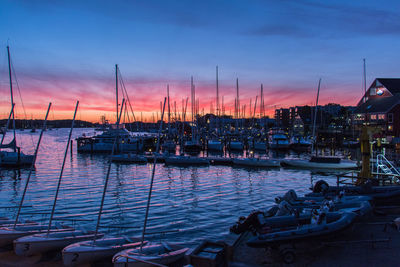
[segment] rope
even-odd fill
[[[22,96],[17,77],[16,72],[14,68],[14,66],[11,58],[10,58],[12,73],[14,77],[15,84],[16,84],[19,96],[21,103],[22,109],[23,107],[23,111],[25,118],[24,116],[25,121],[27,120],[27,116],[26,111],[23,100],[22,101]],[[30,135],[32,147],[34,149],[35,147],[32,134]],[[22,139],[21,140],[21,144],[23,144]]]

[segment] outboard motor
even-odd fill
[[[237,223],[231,227],[230,228],[230,232],[232,232],[236,234],[240,234],[246,231],[250,231],[255,232],[255,230],[261,226],[257,216],[264,213],[260,211],[253,211],[247,218],[243,217],[240,217]]]
[[[318,180],[320,181],[317,181],[313,187],[313,192],[316,193],[322,193],[324,194],[328,192],[329,188],[329,186],[327,182],[323,180]]]
[[[283,196],[283,200],[285,200],[290,203],[295,201],[297,200],[297,196],[296,192],[292,189],[291,189]]]

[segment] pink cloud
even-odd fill
[[[55,119],[71,118],[76,100],[80,101],[79,115],[81,120],[99,121],[100,116],[105,114],[111,121],[115,120],[115,82],[113,76],[105,77],[101,75],[65,73],[46,73],[38,71],[38,73],[26,72],[19,73],[19,84],[27,117],[42,118],[49,102],[53,102],[53,111]],[[189,98],[187,112],[190,113],[190,78],[170,80],[158,78],[151,79],[146,77],[124,77],[124,82],[134,111],[137,118],[142,112],[148,121],[155,113],[160,111],[160,103],[167,94],[166,85],[170,85],[170,100],[172,110],[176,100],[177,111],[182,112],[182,99]],[[298,83],[294,85],[264,84],[264,98],[267,114],[273,116],[275,108],[303,105],[309,105],[315,102],[316,89],[307,85]],[[353,90],[354,86],[350,85],[333,84],[325,87],[320,96],[320,104],[326,104],[332,102],[348,105],[355,105],[359,98],[358,90]],[[200,101],[200,111],[204,109],[205,113],[210,112],[210,103],[215,107],[216,88],[215,81],[202,81],[195,78],[196,96]],[[234,100],[236,96],[236,80],[231,81],[220,81],[219,88],[221,105],[223,96],[226,113],[233,112],[234,108]],[[241,83],[239,79],[241,106],[246,105],[246,114],[249,115],[250,97],[254,106],[255,97],[260,93],[260,84]],[[0,94],[0,108],[2,116],[6,116],[10,109],[9,91],[7,83],[2,83]],[[17,89],[14,93],[16,108],[16,112],[19,118],[25,117]],[[119,97],[120,104],[122,100],[121,91]],[[259,113],[259,106],[255,112]],[[2,78],[6,74],[2,73]]]

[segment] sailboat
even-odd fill
[[[165,241],[160,243],[149,243],[141,249],[141,248],[126,250],[120,252],[116,254],[113,258],[114,267],[130,267],[147,266],[151,266],[157,264],[167,265],[177,261],[182,258],[189,249],[178,244],[166,243]]]
[[[13,151],[3,151],[5,150],[0,151],[0,167],[17,167],[28,166],[32,165],[33,159],[34,159],[33,155],[27,155],[21,152],[21,148],[17,146],[16,139],[15,116],[14,107],[13,88],[11,60],[10,55],[9,46],[7,46],[8,63],[9,77],[10,86],[11,104],[12,110],[10,115],[12,115],[13,131],[13,139],[9,144],[3,145],[4,138],[6,134],[6,131],[3,134],[0,146],[0,149],[9,148]]]
[[[50,228],[46,225],[42,225],[34,222],[20,220],[20,215],[21,211],[29,184],[32,173],[43,134],[46,124],[51,105],[50,103],[47,110],[45,118],[43,127],[39,137],[33,157],[33,159],[29,173],[25,183],[24,189],[21,198],[15,220],[11,221],[10,219],[1,219],[4,224],[0,229],[0,247],[11,244],[16,239],[24,236],[43,232],[44,231],[64,231],[72,229],[66,226],[60,225],[55,226]]]
[[[268,144],[267,139],[264,133],[264,129],[262,127],[260,132],[259,130],[255,131],[253,135],[256,135],[249,138],[249,146],[255,150],[259,151],[266,152],[266,151]],[[263,116],[264,104],[263,88],[263,84],[261,84],[260,101],[260,124],[261,122]],[[256,96],[254,107],[254,111],[252,117],[252,124],[251,128],[255,130],[254,125],[255,127],[255,120],[257,104],[258,96]],[[251,108],[251,101],[250,103],[250,110]]]
[[[146,232],[146,228],[150,205],[152,189],[153,185],[156,163],[156,159],[154,156],[154,161],[153,165],[149,192],[144,223],[142,235],[141,243],[139,248],[127,249],[122,251],[118,253],[114,256],[112,261],[115,266],[147,266],[157,264],[162,264],[164,265],[172,263],[182,258],[189,249],[185,247],[173,243],[161,242],[162,243],[150,242],[144,245],[144,237]],[[159,147],[159,140],[157,143],[157,151]],[[161,133],[162,126],[161,124],[160,129]],[[165,100],[164,102],[164,110],[165,108]]]
[[[191,77],[191,103],[192,115],[191,132],[192,138],[191,140],[187,140],[184,145],[184,150],[190,152],[200,152],[202,148],[202,146],[198,140],[197,137],[196,133],[197,129],[197,123],[195,128],[195,119],[197,122],[196,114],[197,113],[195,91],[195,87],[193,81],[193,77]]]
[[[285,166],[304,168],[330,169],[354,169],[358,168],[357,162],[348,160],[343,160],[339,157],[332,157],[318,156],[316,155],[311,157],[309,160],[305,159],[286,159],[281,161],[282,165]],[[315,146],[316,140],[315,135],[316,125],[317,111],[320,88],[321,80],[320,78],[318,85],[318,88],[315,109],[315,113],[313,123],[313,139],[311,145],[311,153],[313,153]],[[317,150],[315,150],[315,154],[317,154]]]
[[[80,153],[109,153],[111,152],[115,137],[118,137],[117,146],[116,148],[118,152],[123,152],[128,153],[139,152],[143,150],[144,146],[144,142],[143,137],[133,135],[132,133],[125,128],[123,124],[119,124],[118,127],[114,125],[100,134],[92,137],[83,136],[76,138],[77,144],[77,151]],[[121,80],[118,77],[119,70],[118,65],[115,66],[116,82],[116,96],[117,116],[118,114],[119,107],[118,98],[118,84]],[[122,91],[124,93],[127,95],[126,91]]]
[[[216,135],[207,140],[207,150],[209,151],[213,151],[222,152],[224,147],[222,142],[220,137],[219,139],[217,133]],[[219,89],[218,70],[218,66],[216,66],[216,108],[217,112],[216,117],[217,126],[216,128],[216,132],[218,132],[218,123],[220,118],[218,117],[220,116],[219,111]]]
[[[169,85],[167,85],[167,89],[168,115],[168,129],[167,138],[163,141],[162,148],[163,151],[172,152],[175,154],[176,149],[176,145],[175,141],[171,138],[171,117],[170,104],[169,89]]]
[[[51,232],[52,223],[59,191],[61,185],[62,177],[71,138],[79,101],[77,102],[71,127],[69,134],[59,178],[48,226],[46,232],[21,237],[15,240],[14,241],[14,250],[17,255],[21,255],[28,256],[53,250],[61,249],[69,244],[84,240],[93,239],[95,236],[100,238],[103,234],[97,234],[93,231],[75,230],[56,232]]]
[[[229,150],[232,150],[241,151],[244,149],[244,145],[241,139],[241,134],[239,131],[240,110],[239,93],[239,86],[238,77],[236,80],[236,91],[235,110],[235,137],[230,138],[228,146]]]
[[[110,236],[97,239],[98,231],[100,224],[101,217],[110,174],[112,160],[109,160],[108,169],[103,189],[103,192],[100,205],[95,233],[93,240],[78,242],[65,247],[62,251],[64,265],[69,266],[97,261],[108,258],[111,258],[116,253],[124,249],[138,247],[140,244],[141,238],[116,237]],[[115,146],[118,138],[115,138],[111,154],[111,158],[113,155],[115,150]],[[125,100],[122,100],[121,113],[123,109]],[[118,117],[117,124],[118,126],[119,124],[121,116]]]

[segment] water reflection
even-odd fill
[[[188,242],[193,245],[204,239],[221,240],[228,232],[229,226],[235,222],[240,215],[247,215],[251,210],[263,208],[273,203],[273,198],[293,188],[301,195],[309,190],[310,181],[326,178],[333,184],[336,180],[335,174],[300,170],[279,168],[267,170],[263,169],[234,168],[226,166],[192,167],[187,168],[168,166],[157,163],[154,182],[154,188],[150,211],[148,232],[157,234],[149,235],[149,239],[169,239],[180,242]],[[95,226],[108,165],[108,155],[77,154],[75,145],[68,157],[56,211],[56,215],[60,220],[64,218],[79,220],[79,227],[90,229]],[[114,234],[140,235],[143,224],[145,209],[149,187],[152,164],[134,165],[113,163],[101,223],[102,230]],[[56,131],[47,131],[44,135],[35,170],[32,175],[31,183],[28,189],[23,218],[29,218],[47,221],[48,215],[42,214],[49,212],[52,204],[68,133],[68,129],[60,129]],[[29,170],[0,170],[0,199],[3,206],[17,206]],[[23,151],[33,151],[31,147],[39,135],[25,131],[19,133],[18,139],[23,141]],[[254,151],[254,156],[287,157],[303,157],[302,153],[288,151],[284,152],[272,151],[265,153]],[[0,215],[14,216],[15,210],[0,209]],[[84,132],[93,130],[81,129],[74,129],[74,137],[80,136]],[[236,157],[244,157],[246,152],[231,152]]]

